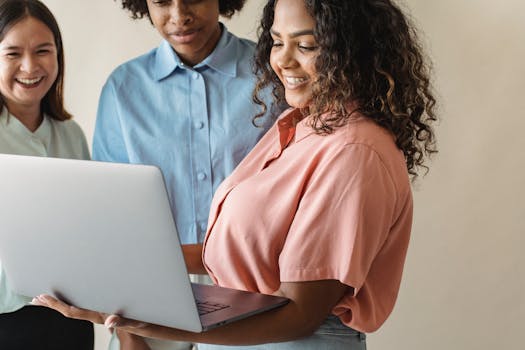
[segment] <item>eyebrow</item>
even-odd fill
[[[55,44],[51,42],[46,42],[48,43],[43,43],[39,45],[37,45],[36,49],[38,49],[46,47],[51,47],[55,46]],[[10,46],[8,46],[1,49],[5,50],[16,50],[21,48],[20,46],[12,45]]]
[[[304,29],[306,30],[302,30],[294,32],[289,34],[289,36],[293,38],[304,35],[314,35],[314,34],[313,30],[309,29]],[[276,36],[281,37],[281,34],[278,32],[272,29],[270,29],[270,33]]]

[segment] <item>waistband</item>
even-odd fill
[[[329,315],[325,320],[317,330],[316,330],[315,334],[321,335],[325,335],[358,336],[361,341],[366,341],[366,334],[344,325],[338,317],[334,315]]]

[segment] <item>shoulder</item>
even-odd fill
[[[252,53],[254,52],[256,47],[256,43],[254,41],[244,38],[237,37],[236,35],[232,34],[231,33],[232,38],[236,43],[237,46],[244,52]]]
[[[256,45],[253,41],[245,38],[241,38],[227,31],[225,48],[228,52],[233,53],[238,62],[244,62],[248,63],[251,67],[255,51]]]
[[[255,50],[256,44],[255,42],[251,40],[246,38],[242,38],[236,35],[229,31],[225,25],[222,25],[224,30],[226,31],[226,39],[227,45],[235,45],[240,48],[254,52],[253,51]]]
[[[108,78],[106,84],[113,84],[119,86],[126,83],[130,79],[137,77],[141,77],[145,75],[152,75],[153,63],[159,49],[160,48],[154,48],[148,52],[125,62],[116,67],[111,73]]]
[[[61,157],[80,159],[88,159],[90,158],[88,146],[84,132],[76,121],[70,119],[62,121],[57,120],[47,117],[50,122],[51,126],[54,131],[58,145],[62,148],[59,153]]]
[[[360,154],[371,156],[366,159],[375,159],[375,162],[379,163],[386,173],[391,179],[393,184],[398,190],[405,191],[409,189],[409,181],[405,158],[403,152],[397,147],[394,135],[390,132],[373,121],[363,116],[359,117],[340,129],[341,136],[343,140],[343,146],[349,150],[360,149]]]
[[[326,135],[313,135],[312,145],[316,147],[312,152],[321,156],[326,162],[336,158],[343,171],[363,172],[365,176],[376,174],[390,178],[395,187],[404,190],[408,190],[409,182],[405,159],[403,153],[396,145],[394,136],[390,132],[373,121],[361,115],[357,115],[347,124],[336,129],[333,133]]]
[[[369,147],[381,153],[386,150],[392,150],[397,149],[393,135],[389,131],[375,123],[375,122],[361,115],[358,115],[347,124],[341,128],[340,132],[342,137],[347,145],[356,144],[361,144]]]
[[[71,119],[67,120],[61,121],[55,119],[49,118],[50,121],[53,126],[61,135],[62,136],[80,136],[84,137],[84,133],[83,131],[77,122]]]
[[[381,153],[392,151],[395,152],[400,151],[395,144],[394,136],[390,132],[364,116],[354,112],[351,120],[344,125],[336,128],[330,134],[316,134],[315,138],[326,147],[334,149],[357,145],[362,146],[376,152]],[[280,118],[287,116],[290,110],[284,112]],[[308,127],[309,133],[316,133]]]

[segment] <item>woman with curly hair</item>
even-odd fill
[[[199,334],[128,320],[115,315],[107,316],[80,309],[67,310],[68,306],[47,296],[36,298],[38,302],[82,318],[105,321],[108,326],[145,336],[200,342],[199,349],[224,349],[236,344],[235,349],[366,349],[365,334],[378,330],[392,312],[398,294],[411,228],[413,208],[410,180],[427,168],[425,161],[436,150],[432,124],[436,119],[428,64],[417,41],[415,30],[392,0],[270,0],[265,6],[256,57],[256,67],[259,77],[255,99],[264,105],[258,93],[272,84],[275,102],[285,101],[291,106],[217,190],[212,204],[201,264],[217,285],[289,297],[290,302],[283,307]]]

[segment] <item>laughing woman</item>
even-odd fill
[[[34,0],[0,0],[0,153],[84,159],[89,158],[88,147],[83,133],[64,108],[62,93],[64,70],[64,62],[61,36],[57,24],[52,14],[41,2]],[[30,299],[18,295],[12,292],[0,262],[0,349],[93,349],[93,327],[89,322],[67,319],[57,312],[43,307],[27,305]]]
[[[415,31],[399,8],[390,0],[269,0],[264,10],[256,58],[259,81],[256,92],[275,83],[274,95],[277,103],[285,101],[291,106],[217,190],[212,203],[207,234],[203,246],[202,263],[215,283],[222,286],[284,296],[291,300],[286,306],[199,334],[76,309],[48,296],[38,296],[34,302],[54,308],[70,316],[102,322],[109,326],[145,336],[202,343],[198,349],[228,349],[232,344],[237,349],[344,349],[365,350],[365,334],[379,329],[393,309],[398,293],[411,230],[413,207],[410,179],[425,171],[427,157],[436,151],[432,124],[436,119],[434,108],[435,101],[430,88],[429,67],[416,39]],[[200,266],[189,266],[190,271]]]

